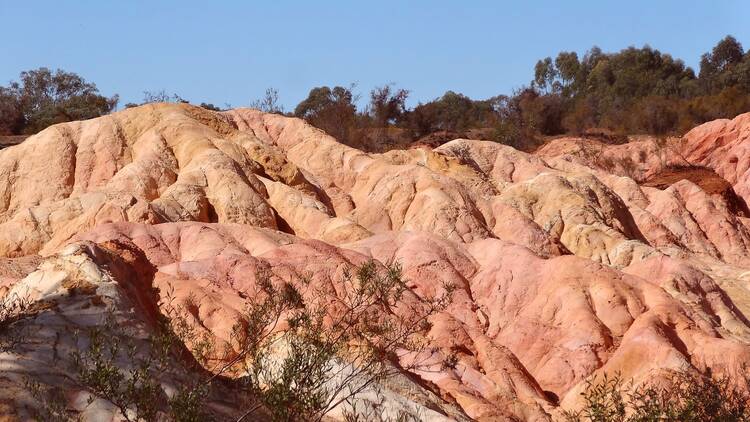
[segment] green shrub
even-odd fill
[[[623,385],[621,378],[604,376],[598,384],[589,380],[582,395],[585,405],[580,411],[566,414],[568,421],[575,422],[587,421],[594,422],[649,422],[654,421],[677,422],[695,422],[718,421],[735,422],[750,421],[750,394],[747,389],[747,380],[737,382],[726,376],[715,377],[705,376],[689,371],[681,371],[670,375],[659,385],[648,384],[635,388],[630,385]]]

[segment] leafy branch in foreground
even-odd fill
[[[402,409],[395,409],[390,412],[396,414],[389,417],[387,407],[387,399],[382,391],[379,387],[375,389],[375,396],[374,400],[357,402],[351,398],[347,400],[347,404],[351,407],[350,411],[345,409],[342,413],[343,422],[418,422],[424,419],[422,411],[418,410],[416,414],[412,414]]]
[[[79,383],[87,387],[91,392],[115,405],[127,421],[148,420],[155,420],[158,409],[159,399],[163,393],[160,386],[152,376],[151,370],[155,363],[154,357],[150,355],[144,358],[136,356],[136,347],[132,344],[123,344],[119,337],[101,329],[91,329],[88,336],[89,348],[82,353],[77,350],[71,354],[73,367],[76,371]],[[118,366],[118,358],[121,358],[123,348],[125,352],[125,357],[132,367],[124,370]],[[112,329],[111,326],[104,329]]]
[[[5,352],[11,350],[18,344],[23,341],[23,334],[17,325],[20,320],[32,313],[31,301],[26,298],[21,298],[14,294],[0,299],[0,352]]]
[[[172,397],[167,397],[160,384],[159,380],[172,369],[169,364],[182,362],[177,351],[181,344],[169,325],[162,325],[147,340],[148,348],[146,353],[139,352],[134,342],[126,338],[113,321],[108,320],[103,327],[88,329],[88,348],[82,351],[74,351],[70,355],[77,383],[95,395],[110,402],[117,408],[124,419],[128,421],[148,421],[161,420],[184,421],[199,421],[210,420],[210,416],[203,413],[203,402],[208,393],[208,385],[180,385]],[[168,414],[160,410],[164,408],[168,409]]]
[[[113,404],[126,421],[203,421],[212,420],[205,403],[217,381],[249,400],[236,421],[259,415],[278,421],[319,421],[336,406],[350,401],[366,388],[400,371],[417,369],[422,362],[400,358],[416,355],[427,348],[426,334],[431,327],[429,319],[448,305],[454,287],[445,285],[440,295],[428,300],[420,298],[409,289],[397,264],[382,266],[372,261],[345,273],[336,287],[302,278],[295,283],[279,281],[266,272],[256,276],[256,290],[243,316],[234,326],[230,344],[226,344],[218,365],[210,369],[209,354],[220,346],[207,334],[201,334],[169,299],[161,305],[168,315],[140,348],[111,320],[87,331],[88,347],[70,354],[75,376],[74,382],[94,395]],[[65,420],[65,403],[50,390],[37,385],[32,390],[42,404],[41,420]],[[177,368],[197,376],[168,397],[159,382]],[[190,295],[182,305],[186,310],[199,305],[198,300]]]
[[[280,280],[265,272],[256,276],[256,288],[244,314],[235,325],[218,364],[211,368],[209,354],[219,348],[212,336],[199,332],[170,301],[161,305],[172,318],[164,320],[140,351],[113,321],[88,331],[88,347],[72,354],[75,382],[96,396],[112,403],[127,421],[208,421],[214,419],[205,402],[218,381],[247,400],[233,420],[238,422],[253,416],[276,421],[318,421],[339,405],[346,403],[352,410],[343,410],[346,420],[372,420],[376,414],[382,420],[382,402],[361,406],[353,405],[358,394],[400,371],[424,369],[413,357],[428,354],[426,335],[431,327],[429,319],[448,305],[454,287],[444,286],[442,293],[430,299],[419,298],[409,289],[397,264],[383,266],[371,261],[351,271],[345,271],[339,283],[326,284],[304,277],[292,283]],[[684,421],[750,421],[750,396],[747,378],[742,385],[727,376],[713,377],[681,370],[661,378],[661,382],[638,387],[624,386],[620,377],[605,376],[599,383],[589,380],[582,395],[584,406],[579,412],[564,414],[569,421],[609,422]],[[38,420],[58,421],[75,419],[75,414],[67,410],[64,397],[29,380],[26,385],[42,404]],[[187,381],[168,397],[158,380],[170,377],[175,368],[191,375],[195,380]],[[199,300],[191,296],[181,305],[189,309],[199,306]],[[455,366],[455,356],[448,355],[442,367]],[[414,415],[398,412],[396,420],[413,420]],[[4,321],[17,312],[6,312]]]
[[[452,286],[445,286],[440,296],[427,300],[421,299],[412,293],[403,279],[400,265],[391,263],[381,268],[372,260],[352,271],[346,271],[338,291],[331,287],[326,291],[305,278],[296,285],[286,282],[273,283],[270,276],[262,274],[258,277],[258,290],[246,313],[246,317],[234,327],[234,337],[238,342],[238,353],[218,373],[230,372],[240,375],[240,380],[252,395],[258,397],[275,421],[309,420],[318,422],[332,409],[355,396],[371,385],[400,371],[417,369],[421,362],[402,365],[400,357],[424,351],[427,345],[425,335],[430,327],[429,318],[447,306],[453,290]]]
[[[168,376],[181,372],[185,374],[190,367],[189,360],[185,359],[182,341],[174,331],[172,326],[173,322],[162,317],[152,335],[140,343],[132,338],[110,316],[100,325],[73,334],[76,344],[83,338],[86,346],[69,353],[70,368],[73,372],[72,380],[75,385],[91,393],[87,406],[99,399],[105,400],[113,405],[125,421],[163,421],[188,422],[211,421],[214,417],[205,411],[205,400],[209,393],[211,385],[207,383],[186,381],[177,386],[169,397],[161,385],[161,380],[177,378]],[[63,391],[56,387],[44,385],[36,380],[27,378],[25,382],[26,388],[37,401],[37,408],[32,410],[35,418],[40,421],[49,422],[81,420],[77,411],[69,408]]]

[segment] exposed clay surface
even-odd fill
[[[450,307],[435,317],[430,333],[435,363],[455,354],[456,368],[417,372],[419,382],[391,390],[389,404],[420,413],[425,420],[553,420],[579,405],[579,395],[588,377],[617,372],[637,383],[651,380],[668,370],[683,369],[736,376],[750,360],[750,221],[747,217],[750,114],[702,125],[680,139],[640,138],[619,146],[581,138],[557,138],[530,155],[493,142],[456,139],[436,147],[369,154],[346,146],[301,120],[244,109],[215,113],[187,105],[160,104],[137,107],[94,120],[56,125],[0,153],[0,256],[0,295],[21,295],[41,304],[23,323],[35,332],[33,345],[0,354],[3,373],[0,403],[34,406],[22,382],[24,375],[68,390],[71,403],[90,420],[110,420],[116,412],[102,403],[87,409],[86,394],[65,382],[64,351],[76,347],[67,333],[83,326],[97,325],[110,313],[138,339],[170,300],[203,332],[225,341],[253,292],[259,269],[287,281],[311,274],[313,283],[338,289],[345,281],[343,269],[373,258],[379,262],[400,261],[413,292],[406,300],[439,295],[445,282],[457,287]],[[232,418],[232,407],[214,396],[212,404]],[[189,375],[174,373],[173,381]]]

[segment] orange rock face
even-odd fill
[[[315,284],[340,286],[344,268],[371,260],[401,263],[414,298],[437,296],[448,283],[456,287],[449,307],[434,317],[428,335],[436,363],[455,355],[456,366],[416,372],[418,378],[435,386],[436,404],[421,407],[424,420],[553,420],[577,406],[586,379],[615,371],[639,384],[672,369],[737,375],[750,360],[750,216],[745,201],[750,200],[750,114],[702,125],[680,139],[641,138],[620,146],[575,138],[557,139],[530,155],[496,143],[458,139],[434,149],[415,149],[371,155],[344,145],[301,120],[244,109],[217,113],[186,105],[156,104],[133,108],[94,120],[56,125],[0,153],[0,285],[0,295],[24,295],[36,301],[62,301],[60,306],[39,312],[28,325],[41,328],[38,341],[88,323],[73,311],[84,300],[107,303],[121,319],[144,329],[167,303],[183,307],[191,322],[205,334],[228,341],[254,289],[258,271],[265,270],[284,280],[310,274]],[[0,366],[25,361],[24,369],[3,380],[0,401],[27,402],[21,377],[30,374],[53,386],[60,374],[49,368],[34,372],[28,362],[53,365],[42,352],[0,353]],[[81,285],[94,286],[72,299],[58,299]],[[117,412],[100,407],[86,417],[115,417]],[[405,407],[409,397],[391,400]]]

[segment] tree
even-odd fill
[[[665,135],[672,131],[676,127],[679,118],[678,111],[675,106],[674,102],[664,97],[650,96],[642,99],[635,103],[630,114],[633,120],[630,126],[640,132],[656,135]]]
[[[330,111],[339,112],[343,111],[347,114],[352,114],[357,110],[354,101],[359,98],[352,93],[353,85],[348,88],[337,86],[332,89],[326,86],[313,88],[306,99],[299,103],[295,109],[294,114],[298,117],[310,119]]]
[[[552,89],[554,80],[557,75],[557,71],[550,57],[546,57],[536,63],[534,70],[534,79],[532,84],[542,90],[547,90]]]
[[[220,108],[216,106],[212,103],[209,103],[201,102],[199,106],[202,108],[212,111],[221,111],[221,108]]]
[[[370,100],[369,111],[377,126],[382,127],[393,124],[402,119],[406,112],[406,100],[409,94],[409,90],[401,89],[395,90],[390,83],[381,87],[377,87],[370,92]]]
[[[720,72],[725,70],[729,67],[737,64],[742,61],[744,53],[742,45],[732,36],[728,35],[723,39],[713,48],[711,53],[708,57],[712,68],[712,70]]]
[[[738,87],[746,93],[750,94],[750,54],[745,54],[742,46],[733,36],[728,36],[717,43],[710,53],[706,53],[701,57],[700,68],[700,73],[701,85],[705,94],[715,94],[726,88],[733,87]]]
[[[189,102],[177,94],[169,94],[163,89],[157,91],[143,91],[143,99],[141,104],[158,103],[187,103]]]
[[[590,98],[581,98],[573,103],[572,107],[566,110],[563,117],[562,122],[565,131],[575,134],[580,135],[588,128],[593,128],[596,124],[596,114]]]
[[[294,111],[294,116],[302,118],[343,142],[353,142],[352,138],[355,134],[357,116],[355,102],[359,97],[353,93],[354,84],[347,88],[337,86],[332,89],[326,86],[313,88],[307,98],[298,104]]]
[[[581,66],[579,62],[577,54],[574,52],[560,52],[555,60],[555,65],[558,75],[562,82],[563,91],[571,84],[575,82],[578,76]],[[563,92],[563,95],[569,95],[569,92]]]
[[[279,102],[278,90],[272,87],[266,89],[263,98],[255,100],[251,104],[251,108],[256,108],[264,112],[268,113],[272,113],[283,114],[283,106],[280,105]]]
[[[369,106],[365,113],[357,114],[350,89],[321,87],[313,89],[308,97],[295,110],[295,114],[349,144],[367,148],[367,143],[356,142],[355,138],[377,139],[378,145],[387,144],[391,133],[404,133],[416,140],[438,131],[444,131],[446,136],[455,136],[469,129],[494,130],[493,139],[525,149],[531,149],[542,141],[542,135],[558,135],[566,132],[583,133],[588,129],[605,129],[609,132],[620,134],[630,133],[679,134],[696,125],[712,119],[731,117],[750,110],[750,55],[734,37],[727,36],[702,58],[699,76],[682,61],[647,45],[639,48],[629,47],[609,54],[594,46],[581,57],[576,52],[564,51],[536,62],[533,80],[510,96],[498,96],[490,100],[476,100],[449,90],[442,96],[408,110],[405,103],[409,91],[396,89],[390,84],[371,90]],[[372,130],[373,126],[383,129],[396,125],[407,131]]]
[[[54,72],[47,68],[34,69],[20,73],[20,81],[11,82],[8,87],[0,88],[0,130],[14,134],[35,133],[53,124],[70,121],[87,119],[101,116],[110,112],[116,107],[118,96],[108,97],[101,96],[95,84],[87,82],[77,74],[58,69]]]
[[[480,100],[476,101],[462,94],[451,91],[447,91],[443,96],[428,103],[418,105],[412,112],[408,113],[410,124],[417,136],[423,136],[436,131],[442,130],[452,132],[465,130],[472,127],[485,127],[494,121],[494,112],[492,100]]]
[[[568,130],[579,133],[588,128],[605,128],[618,132],[666,134],[677,132],[708,120],[713,116],[730,117],[747,110],[741,97],[750,93],[750,55],[745,54],[740,43],[729,35],[702,58],[699,78],[684,62],[647,45],[640,48],[630,47],[614,53],[606,53],[594,46],[579,60],[576,52],[560,52],[553,63],[550,57],[537,61],[531,86],[538,95],[522,90],[523,96],[518,103],[527,123],[536,128],[541,134],[552,135]]]
[[[18,96],[11,89],[4,87],[0,87],[0,135],[12,135],[22,133],[26,122],[25,117],[21,109]]]

